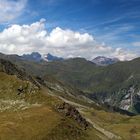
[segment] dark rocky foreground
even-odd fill
[[[64,103],[59,105],[58,107],[57,105],[57,109],[60,113],[61,111],[65,116],[70,117],[77,121],[79,125],[80,124],[85,130],[90,126],[90,123],[87,121],[86,120],[83,116],[82,118],[82,116],[77,109],[69,104],[64,102]]]

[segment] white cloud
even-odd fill
[[[5,29],[1,32],[0,33],[0,51],[4,53],[14,53],[18,54],[29,53],[33,51],[37,51],[43,54],[50,53],[55,54],[53,55],[61,56],[67,58],[72,56],[75,57],[79,56],[80,57],[84,57],[88,59],[92,59],[97,56],[100,55],[108,56],[117,57],[122,60],[131,59],[137,56],[134,54],[126,51],[120,48],[114,49],[111,47],[107,46],[103,43],[101,44],[97,43],[93,36],[87,33],[81,33],[73,31],[68,29],[64,30],[59,27],[55,28],[54,28],[49,34],[45,28],[45,19],[41,19],[41,20],[30,25],[21,25],[23,26],[17,25],[13,25]]]
[[[132,45],[136,47],[140,47],[140,42],[134,42]]]
[[[121,48],[116,48],[115,53],[114,51],[113,55],[121,60],[131,60],[132,58],[136,58],[137,56],[138,55],[129,51],[125,51]]]
[[[3,23],[8,22],[16,18],[21,15],[26,5],[27,1],[28,0],[17,0],[19,1],[11,0],[0,0],[0,23]]]

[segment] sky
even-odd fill
[[[83,57],[89,60],[93,59],[97,56],[116,57],[123,61],[124,60],[130,60],[137,57],[140,57],[140,0],[0,0],[0,52],[8,54],[17,54],[21,55],[25,53],[38,52],[42,54],[50,53],[54,55],[66,58],[75,57]]]

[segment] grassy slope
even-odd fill
[[[122,136],[120,137],[124,140],[131,140],[132,138],[135,140],[139,140],[140,136],[140,130],[139,132],[140,127],[140,123],[139,125],[140,120],[140,116],[131,117],[124,115],[122,115],[118,113],[111,113],[104,110],[103,108],[99,107],[92,103],[90,104],[86,102],[85,102],[81,99],[77,99],[77,100],[73,98],[62,94],[61,96],[70,101],[74,103],[71,103],[76,106],[77,106],[77,107],[85,117],[85,118],[89,118],[91,120],[96,124],[102,128],[109,131],[110,132],[117,135],[118,136]],[[94,129],[90,129],[92,130],[88,131],[88,136],[89,134],[88,140],[93,140],[93,138],[96,140],[95,136],[96,137],[97,136],[101,137],[101,139],[108,140],[104,135]],[[76,105],[75,103],[85,106],[87,106],[86,109],[82,109],[85,107],[81,107]],[[53,91],[54,93],[54,94],[59,96],[60,95],[59,93],[55,93],[57,91]],[[98,137],[96,138],[99,139]]]
[[[138,58],[132,61],[126,62],[119,62],[115,64],[107,66],[108,67],[101,67],[97,66],[91,62],[84,60],[86,59],[79,58],[69,59],[64,61],[48,62],[49,63],[43,62],[37,63],[29,61],[25,61],[19,58],[21,57],[17,56],[12,56],[0,55],[0,58],[8,59],[9,60],[16,64],[21,68],[27,69],[25,70],[32,75],[38,76],[42,76],[47,75],[46,76],[50,75],[63,82],[68,85],[72,85],[72,86],[89,93],[111,93],[115,91],[119,88],[127,88],[131,85],[134,84],[138,87],[140,87],[139,83],[140,79],[140,72],[139,74],[140,66],[139,68],[140,62],[140,58]],[[128,79],[132,76],[133,74],[133,79]]]
[[[98,124],[107,129],[121,136],[125,139],[127,140],[131,139],[135,140],[133,139],[139,140],[140,138],[139,128],[140,128],[139,124],[140,118],[139,116],[135,117],[128,117],[116,114],[109,113],[99,110],[101,111],[93,110],[88,110],[90,111],[86,111],[86,115],[97,122]],[[30,99],[30,95],[24,96],[26,97],[22,96],[28,101],[31,102],[31,103],[35,101],[42,102],[42,101],[46,103],[45,107],[49,108],[51,103],[51,105],[58,102],[53,99],[55,98],[50,97],[44,98],[44,95],[42,98],[42,95],[38,94],[37,93],[37,97],[35,93],[35,96],[32,96]],[[139,67],[136,68],[136,64],[137,66],[139,64],[139,60],[135,60],[135,65],[132,62],[131,66],[133,66],[131,69],[129,65],[126,61],[125,67],[127,68],[128,66],[131,72],[134,68],[135,69],[134,73],[136,76],[139,72]],[[57,137],[57,131],[58,133],[58,137],[60,133],[59,128],[63,129],[64,124],[60,120],[60,124],[62,123],[62,125],[55,125],[57,126],[51,129],[54,131]],[[98,133],[94,130],[92,130],[89,132],[89,136],[92,138],[97,136],[94,135]],[[121,68],[124,64],[120,63],[118,64],[116,65],[112,65],[113,69],[116,69],[116,72],[119,71],[115,68],[118,67],[117,65]],[[9,79],[9,77],[8,76],[8,80],[4,82],[2,82],[2,80],[6,78],[2,78],[1,83],[8,83]],[[47,135],[50,137],[54,135],[55,134],[51,132]],[[108,67],[107,73],[110,75],[111,72]],[[61,131],[61,136],[64,136],[63,132],[65,132],[66,131]],[[9,86],[3,88],[6,89],[5,91],[5,93],[7,89],[9,89]],[[11,94],[10,97],[15,98],[15,96],[11,96],[14,94]],[[2,93],[4,92],[0,92],[4,95],[2,95],[3,98],[5,94]],[[87,140],[89,140],[91,138],[89,137],[87,137]],[[15,80],[15,76],[13,79],[13,83]],[[14,85],[18,85],[19,81]],[[7,117],[6,113],[5,114],[6,116],[2,118],[6,118]],[[17,90],[14,90],[15,93],[17,93]],[[126,72],[125,68],[124,67],[124,72]],[[78,136],[80,140],[80,136],[78,134]],[[15,114],[16,117],[19,115]],[[68,121],[69,123],[69,120],[66,120],[66,122]],[[45,125],[41,123],[40,125]],[[45,132],[43,128],[43,133]],[[7,135],[8,132],[4,134]],[[14,116],[14,113],[11,114]],[[16,98],[20,98],[18,97],[16,96]],[[54,138],[52,139],[56,139],[58,138]],[[34,118],[30,119],[33,120]],[[119,76],[120,78],[122,77],[120,76]],[[113,76],[112,79],[114,79]],[[10,92],[13,93],[13,92],[14,91]],[[27,110],[26,110],[27,112],[29,111]],[[61,116],[59,115],[58,115],[59,117]],[[67,134],[68,133],[64,134],[67,135]],[[99,139],[98,136],[97,139]],[[53,111],[56,113],[54,110]],[[41,115],[41,110],[40,113]],[[73,123],[75,124],[74,121]],[[36,129],[35,126],[34,128]],[[98,134],[100,135],[99,132]],[[75,137],[70,137],[73,138]],[[5,97],[7,97],[6,95]],[[39,129],[41,129],[40,127]],[[50,69],[51,71],[51,68]],[[98,76],[98,73],[97,74]],[[3,123],[3,120],[2,121]],[[17,123],[17,120],[16,121]],[[30,120],[29,121],[30,123]]]
[[[17,140],[22,139],[20,140],[29,139],[37,139],[41,140],[44,136],[45,138],[51,129],[52,129],[56,126],[58,122],[60,122],[61,117],[50,108],[46,106],[45,107],[41,107],[28,109],[24,111],[10,112],[5,112],[1,113],[0,118],[0,138],[3,140],[9,140],[9,138],[12,140]]]
[[[47,95],[40,94],[40,91],[36,88],[30,83],[26,81],[22,81],[14,76],[10,76],[4,73],[0,73],[0,99],[7,100],[11,99],[14,100],[25,100],[25,102],[29,102],[31,105],[37,103],[42,105],[40,106],[32,106],[24,110],[18,110],[14,111],[11,109],[0,112],[0,138],[3,140],[9,140],[9,138],[12,140],[26,139],[49,140],[65,140],[66,138],[69,140],[100,140],[99,136],[100,137],[105,140],[108,140],[105,136],[94,129],[90,129],[85,132],[75,121],[65,117],[54,110],[53,106],[61,102],[61,101],[54,97]],[[89,110],[86,109],[84,114],[89,118],[95,122],[100,126],[119,135],[126,140],[133,138],[139,140],[140,136],[139,130],[140,126],[139,124],[140,120],[139,116],[135,117],[129,117],[120,115],[116,113],[109,113],[102,110],[91,109]],[[28,87],[26,90],[26,94],[21,95],[17,95],[17,88],[22,85],[24,87]],[[28,91],[31,87],[35,90],[35,94],[29,94]],[[46,88],[46,93],[48,92]]]
[[[123,115],[121,115],[117,113],[112,113],[106,112],[102,110],[99,111],[94,109],[89,109],[91,110],[83,110],[82,112],[85,116],[89,118],[98,125],[102,128],[104,128],[104,129],[114,133],[114,134],[118,134],[116,135],[121,136],[122,140],[139,140],[140,138],[140,116],[130,117]]]
[[[91,62],[85,60],[85,59],[81,58],[67,59],[69,60],[50,62],[43,62],[37,63],[29,61],[25,61],[23,60],[18,56],[12,56],[0,55],[0,58],[8,59],[9,60],[16,64],[21,68],[27,69],[25,70],[32,75],[37,76],[47,77],[50,76],[62,82],[66,85],[71,86],[87,93],[86,96],[88,96],[91,98],[95,98],[96,95],[97,100],[101,102],[101,100],[105,97],[111,96],[112,95],[113,99],[112,101],[118,106],[120,101],[122,98],[126,93],[124,93],[124,88],[127,92],[132,85],[134,86],[136,90],[135,89],[136,93],[140,88],[140,66],[139,68],[140,62],[140,58],[138,58],[132,61],[126,62],[119,62],[115,64],[107,66],[108,67],[101,67],[97,66]],[[138,106],[136,110],[140,111]],[[115,101],[116,97],[118,99]]]
[[[43,95],[41,91],[36,87],[29,82],[20,80],[15,76],[11,76],[6,74],[2,72],[0,72],[0,139],[3,140],[9,140],[9,138],[12,140],[35,140],[33,139],[40,140],[74,140],[72,139],[79,140],[90,140],[89,130],[88,130],[86,131],[73,120],[70,118],[68,118],[61,114],[57,112],[54,108],[56,105],[61,103],[62,101],[55,97],[47,95],[48,94]],[[99,133],[92,129],[90,131],[94,131],[97,133],[93,133],[92,132],[93,137],[91,139],[92,140],[94,136],[95,140],[100,140],[100,138],[95,134]],[[22,86],[25,92],[20,95],[18,95],[18,91],[17,89]],[[14,107],[10,107],[3,110],[8,104],[12,105]],[[18,106],[23,106],[24,104],[24,109],[23,107],[19,108]],[[45,92],[47,93],[47,88]]]

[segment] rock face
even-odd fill
[[[64,113],[66,117],[67,116],[68,116],[72,118],[77,121],[80,125],[84,127],[85,131],[88,127],[89,125],[90,127],[90,123],[86,121],[86,119],[82,117],[78,110],[74,107],[69,104],[64,102],[64,103],[58,106],[57,109],[58,111]]]
[[[127,92],[124,93],[126,93],[124,97],[122,99],[120,103],[120,108],[125,109],[123,110],[128,110],[132,111],[134,108],[134,111],[140,112],[140,101],[139,103],[140,97],[140,93],[139,89],[136,89],[136,88],[132,86],[132,88],[131,86]]]
[[[132,116],[130,115],[135,115],[140,113],[140,90],[139,88],[132,85],[133,86],[127,87],[129,88],[124,88],[120,89],[113,94],[94,94],[88,98],[96,99],[101,105],[102,105],[106,107],[111,111],[120,112],[122,114],[126,114]]]
[[[120,60],[116,58],[108,58],[103,56],[99,56],[97,57],[96,58],[92,60],[92,62],[100,66],[105,66],[116,63]]]

